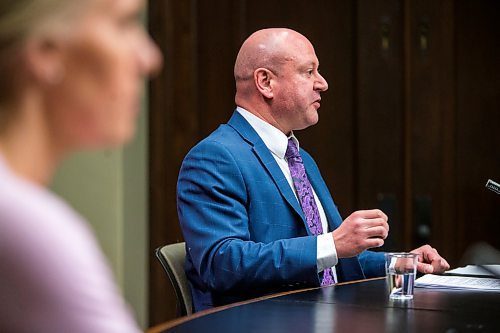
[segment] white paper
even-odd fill
[[[500,292],[500,279],[490,278],[482,278],[462,276],[454,276],[438,275],[428,274],[418,278],[415,282],[415,287],[424,288],[450,289],[463,290],[474,290],[493,291]]]
[[[500,276],[500,265],[467,265],[467,266],[454,269],[446,272],[445,274],[460,275],[474,275],[494,278],[495,275]]]

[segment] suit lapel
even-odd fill
[[[236,110],[227,124],[234,128],[251,146],[254,152],[266,170],[267,170],[281,194],[296,213],[301,217],[308,234],[310,234],[303,212],[291,188],[282,171],[278,165],[272,154],[262,140],[251,126]]]
[[[266,170],[268,171],[281,194],[292,208],[301,218],[308,234],[312,235],[309,230],[302,210],[283,173],[269,150],[262,140],[248,122],[236,110],[227,124],[235,129],[242,137],[246,141],[252,146],[254,152]],[[319,174],[307,172],[313,168],[309,165],[305,165],[306,171],[311,183],[323,206],[331,230],[339,226],[342,220],[336,209],[329,192]],[[337,274],[340,282],[354,280],[363,279],[364,275],[361,268],[357,257],[340,259],[337,265]]]

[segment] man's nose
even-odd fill
[[[321,91],[326,91],[328,88],[328,84],[325,78],[319,73],[317,74],[318,78],[316,82],[316,86],[315,89]]]

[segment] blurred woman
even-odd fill
[[[140,15],[144,3],[140,0],[0,0],[0,332],[139,332],[138,328],[116,286],[103,255],[86,223],[64,202],[45,188],[50,181],[59,163],[71,152],[84,149],[116,147],[126,142],[134,133],[136,116],[139,110],[142,79],[160,68],[161,55],[141,26]]]

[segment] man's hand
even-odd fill
[[[337,229],[333,231],[333,236],[338,258],[345,258],[355,256],[367,249],[382,246],[389,230],[388,218],[381,210],[375,209],[373,210],[367,210],[357,211],[348,216]]]
[[[437,250],[428,245],[424,245],[410,252],[419,254],[418,259],[417,270],[422,273],[428,274],[432,273],[436,274],[440,274],[444,272],[450,268],[450,266],[446,260],[440,256]]]

